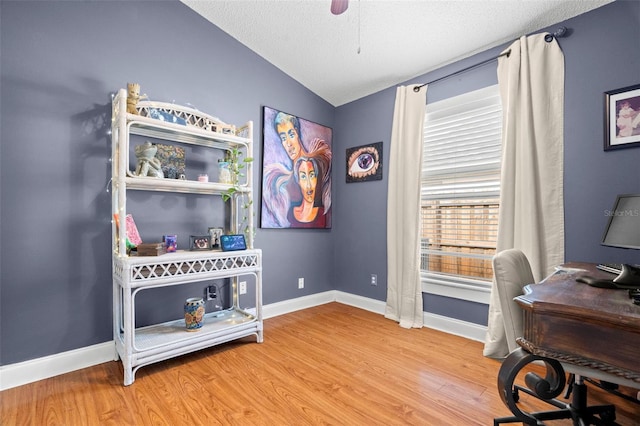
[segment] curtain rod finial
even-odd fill
[[[567,32],[567,28],[563,26],[560,26],[557,31],[553,34],[556,38],[565,36]]]
[[[555,38],[556,39],[567,36],[569,36],[567,27],[561,26],[556,31],[551,34],[547,34],[545,37],[545,41],[550,42]]]

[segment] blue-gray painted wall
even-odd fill
[[[569,28],[569,37],[559,39],[565,58],[565,157],[564,172],[566,237],[565,260],[573,261],[640,263],[639,251],[604,247],[599,245],[607,218],[604,211],[612,207],[616,193],[640,193],[640,148],[603,152],[604,98],[603,92],[640,83],[640,2],[619,1],[550,27],[546,31],[553,32],[561,25]],[[354,184],[346,184],[338,177],[333,178],[336,186],[335,255],[336,286],[339,290],[381,300],[386,297],[386,212],[388,161],[383,166],[385,180]],[[380,141],[384,142],[384,158],[389,159],[391,126],[396,88],[392,87],[337,108],[335,131],[338,139],[345,148]],[[434,102],[497,83],[496,61],[430,85],[427,94],[427,102]],[[427,294],[423,294],[424,311],[484,325],[487,323],[487,305]],[[411,80],[404,84],[426,83],[494,57],[507,47],[508,43]],[[345,164],[345,150],[335,152],[336,165]],[[371,287],[369,281],[371,272],[379,275],[379,287]]]
[[[110,122],[110,93],[135,80],[152,99],[192,105],[232,123],[254,122],[258,171],[260,166],[261,106],[268,105],[334,128],[333,230],[257,230],[256,245],[264,250],[264,304],[335,289],[384,301],[386,293],[386,202],[389,143],[395,88],[390,88],[336,109],[179,2],[1,2],[0,7],[0,366],[111,340],[110,194],[105,191],[110,175],[110,138],[106,135]],[[604,210],[610,208],[616,193],[640,192],[640,148],[605,153],[602,149],[603,91],[640,83],[640,53],[637,48],[640,28],[640,3],[619,1],[563,23],[574,33],[560,42],[566,59],[565,138],[565,191],[567,227],[567,260],[640,262],[636,252],[600,247],[598,243],[605,221]],[[163,220],[175,221],[183,248],[188,236],[215,219],[220,206],[204,197],[137,193],[130,202],[143,237],[152,239],[165,231]],[[375,182],[345,184],[345,148],[380,141],[384,141],[384,180]],[[431,86],[427,94],[430,102],[495,83],[495,67],[490,65]],[[426,311],[481,324],[486,323],[486,305],[430,296],[424,298]],[[151,321],[169,311],[179,312],[185,294],[202,291],[199,284],[188,288],[158,291],[141,300],[142,321]],[[412,80],[423,83],[497,54],[499,47]],[[378,273],[378,287],[369,286],[369,274]],[[305,277],[305,289],[297,290],[297,277]]]
[[[332,127],[336,109],[178,1],[1,2],[1,205],[0,364],[4,365],[112,340],[112,307],[110,213],[111,198],[106,189],[110,176],[110,138],[105,134],[110,125],[110,93],[135,81],[154,100],[192,105],[227,122],[238,124],[253,120],[256,164],[260,168],[262,105],[268,105]],[[331,231],[289,230],[258,230],[256,246],[263,248],[264,304],[334,289]],[[207,233],[207,226],[219,225],[221,203],[204,196],[133,192],[127,211],[132,211],[144,240],[157,241],[163,233],[177,233],[180,247],[187,247],[189,234]],[[179,318],[184,298],[190,295],[202,295],[203,283],[181,288],[163,289],[140,293],[139,326],[164,316]],[[297,290],[297,277],[305,277],[305,289]],[[196,159],[187,154],[187,170]],[[255,182],[258,189],[260,181],[256,173]]]

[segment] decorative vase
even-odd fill
[[[187,331],[197,331],[202,327],[205,313],[205,303],[203,298],[190,298],[185,301],[184,307],[184,311],[185,323]]]
[[[218,179],[220,183],[227,184],[231,184],[232,180],[228,162],[219,161],[218,163],[219,171],[219,175]]]

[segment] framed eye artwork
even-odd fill
[[[349,183],[369,181],[377,180],[381,180],[383,176],[382,171],[382,161],[383,155],[382,142],[370,144],[346,149],[346,182]]]

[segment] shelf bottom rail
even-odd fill
[[[241,310],[232,308],[227,310],[205,314],[202,327],[196,331],[186,331],[184,319],[176,320],[141,328],[134,330],[133,348],[133,352],[140,352],[161,349],[169,344],[177,344],[189,342],[195,340],[205,339],[211,334],[218,334],[232,331],[246,324],[256,322],[256,317]]]
[[[137,370],[144,366],[214,346],[249,336],[256,336],[256,341],[260,344],[263,340],[263,333],[262,324],[257,321],[245,324],[238,328],[229,329],[219,333],[210,333],[199,338],[195,338],[187,343],[182,341],[170,344],[163,348],[157,348],[153,350],[126,353],[123,342],[121,338],[116,339],[116,349],[123,364],[124,374],[124,385],[127,386],[133,383]],[[189,333],[190,334],[196,334],[199,332]]]

